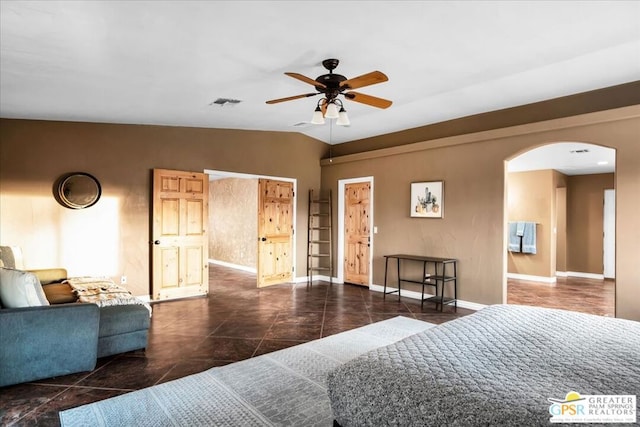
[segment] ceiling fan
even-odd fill
[[[266,101],[267,105],[324,94],[324,96],[318,103],[311,123],[318,124],[324,123],[324,118],[338,118],[337,125],[349,125],[344,106],[338,96],[342,95],[349,100],[384,109],[392,105],[392,101],[353,91],[355,89],[387,81],[388,77],[380,71],[375,71],[350,79],[332,72],[339,64],[339,59],[326,59],[321,63],[330,73],[318,76],[315,80],[298,73],[285,72],[285,74],[315,87],[317,92],[298,95]]]

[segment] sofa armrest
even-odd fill
[[[67,270],[63,268],[50,268],[48,269],[43,269],[27,270],[32,273],[33,273],[37,276],[39,280],[42,285],[48,285],[46,284],[61,282],[65,279],[67,279]]]
[[[96,366],[100,310],[96,304],[60,304],[49,306],[0,309],[0,387],[57,376],[93,370]]]

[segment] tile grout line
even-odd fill
[[[271,323],[269,327],[265,332],[260,341],[254,350],[251,356],[249,357],[251,358],[255,357],[258,350],[262,344],[265,340],[265,338],[272,328],[280,315],[280,308],[276,313],[276,315]]]
[[[320,332],[320,338],[324,337],[323,336],[324,330],[324,325],[326,317],[327,299],[328,299],[329,291],[331,284],[330,285],[326,287],[325,295],[324,299],[323,310],[321,325]]]
[[[32,410],[28,411],[24,414],[15,420],[10,423],[9,425],[14,425],[29,415],[36,412],[38,409],[48,404],[53,401],[60,396],[65,393],[73,387],[74,386],[64,386],[65,388],[61,391],[34,408]],[[35,384],[38,385],[42,385],[40,384]]]
[[[360,291],[360,296],[361,298],[368,315],[369,319],[369,324],[373,323],[373,319],[371,315],[371,312],[369,308],[366,303],[363,291],[361,289]]]

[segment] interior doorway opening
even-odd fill
[[[294,237],[296,228],[296,214],[297,180],[293,178],[268,176],[206,169],[204,172],[209,176],[209,263],[231,268],[255,274],[258,282],[258,275],[261,258],[259,228],[259,218],[261,211],[259,207],[259,188],[261,180],[278,181],[290,184],[293,189],[293,199],[291,207],[291,226]],[[293,268],[290,278],[281,283],[286,283],[296,280],[296,239],[293,238],[286,256],[290,257]]]
[[[505,265],[503,295],[503,302],[553,307],[604,315],[615,315],[615,268],[606,272],[610,278],[605,279],[605,259],[615,266],[615,201],[611,197],[605,198],[605,191],[615,190],[615,149],[579,142],[560,142],[543,145],[526,151],[505,162]],[[533,240],[533,247],[523,248],[522,241],[531,244]],[[604,233],[608,233],[608,239],[614,243],[605,244]],[[533,235],[523,236],[524,229]]]

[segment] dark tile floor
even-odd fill
[[[58,411],[104,399],[192,374],[208,369],[281,349],[396,316],[401,315],[435,323],[441,323],[471,313],[471,310],[446,306],[443,313],[426,304],[422,310],[419,301],[405,298],[400,301],[395,297],[384,299],[382,294],[354,285],[331,285],[319,281],[310,288],[305,284],[276,286],[256,289],[255,275],[211,265],[210,296],[154,304],[148,346],[145,350],[99,359],[97,368],[93,371],[8,387],[0,389],[0,425],[30,425],[59,426]]]
[[[508,279],[508,285],[507,302],[511,304],[527,305],[563,309],[610,317],[615,317],[615,280],[600,280],[571,277],[559,277],[554,284]]]

